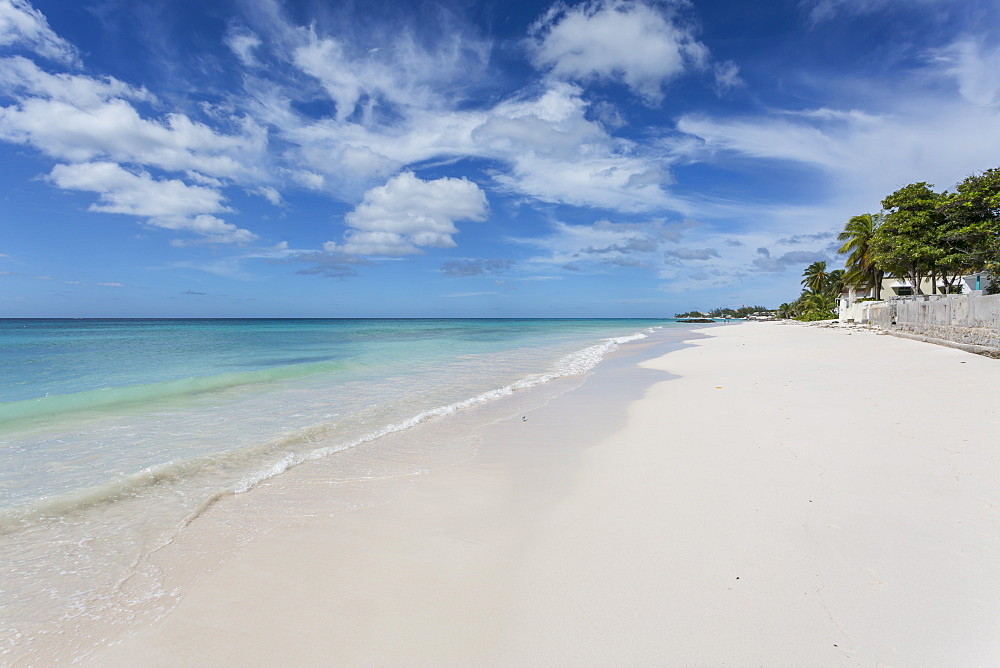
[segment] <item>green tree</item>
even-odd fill
[[[831,294],[820,292],[818,293],[812,293],[806,296],[803,302],[806,312],[813,311],[827,311],[832,312],[836,306],[836,300]]]
[[[954,254],[959,256],[962,269],[973,271],[988,270],[995,275],[1000,275],[1000,168],[992,168],[978,175],[970,175],[958,185],[955,193],[939,204],[939,209],[948,223],[945,237],[949,248]]]
[[[827,277],[827,284],[823,293],[832,296],[835,300],[839,297],[843,290],[845,285],[845,278],[846,272],[842,269],[830,271]]]
[[[816,261],[807,267],[803,274],[802,285],[812,292],[822,292],[827,289],[829,276],[826,270],[826,261]]]
[[[842,245],[837,253],[847,254],[845,283],[859,287],[866,292],[873,288],[875,299],[881,299],[881,284],[885,272],[880,269],[875,262],[872,241],[876,232],[884,220],[883,214],[864,213],[851,218],[845,226],[844,231],[837,236]]]
[[[805,292],[800,297],[796,304],[796,319],[806,321],[826,320],[836,318],[834,311],[836,307],[836,298],[827,292]]]
[[[883,200],[882,207],[888,212],[872,238],[872,250],[875,263],[881,270],[909,278],[916,294],[922,294],[920,283],[922,277],[935,274],[941,268],[938,263],[943,262],[942,238],[945,231],[944,217],[939,208],[944,196],[932,190],[931,186],[924,181],[905,186]]]

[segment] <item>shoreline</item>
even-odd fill
[[[155,549],[130,569],[132,576],[122,580],[112,593],[114,607],[108,606],[102,596],[100,610],[111,610],[112,615],[89,613],[81,606],[57,625],[47,624],[6,656],[16,664],[39,661],[79,659],[90,655],[95,647],[114,642],[170,613],[186,590],[187,574],[215,568],[245,544],[270,531],[310,521],[312,517],[339,515],[386,502],[435,471],[474,458],[479,447],[477,429],[483,425],[529,411],[585,382],[590,373],[561,375],[558,368],[546,378],[527,377],[527,382],[516,382],[513,392],[497,392],[488,400],[468,399],[458,411],[437,411],[425,419],[411,420],[406,429],[391,429],[378,438],[365,440],[321,458],[311,459],[272,478],[266,478],[245,493],[221,496],[200,511],[170,540]],[[633,340],[622,349],[600,352],[606,362],[626,352],[657,345],[671,347],[690,332],[690,328],[669,328],[647,339]],[[573,354],[579,358],[611,344],[605,342]]]
[[[462,428],[469,407],[488,405],[509,394],[536,396],[530,388],[580,376],[620,343],[643,335],[632,321],[524,322],[510,324],[440,322],[416,326],[400,321],[332,327],[302,326],[282,320],[261,328],[241,329],[236,340],[251,339],[258,344],[231,349],[247,362],[278,364],[276,376],[288,376],[309,350],[346,361],[324,371],[314,365],[303,379],[237,387],[232,390],[194,394],[136,410],[110,410],[53,423],[41,431],[6,434],[5,506],[6,535],[0,536],[1,575],[9,578],[0,606],[8,613],[0,623],[0,651],[5,661],[24,663],[35,656],[73,659],[97,643],[140,625],[138,618],[158,619],[175,605],[175,589],[161,586],[160,568],[147,555],[169,552],[176,536],[218,499],[243,492],[301,462],[329,459],[326,478],[313,484],[313,498],[334,498],[333,505],[351,506],[349,488],[372,483],[377,478],[419,478],[429,468],[450,464],[475,449],[446,431],[447,446],[406,451],[383,447],[385,434],[439,421]],[[153,357],[180,340],[203,339],[204,329],[177,323],[151,337],[137,337]],[[92,330],[90,342],[136,333],[116,326]],[[262,530],[237,523],[225,538],[243,542]],[[223,364],[208,359],[208,385],[231,379],[226,374],[211,376]],[[34,345],[43,348],[63,330],[52,326]],[[85,355],[81,365],[97,370],[104,362]],[[32,501],[19,507],[10,501],[19,496]],[[275,511],[280,518],[294,511],[283,507]],[[191,359],[212,358],[196,350]],[[61,355],[72,356],[72,348],[64,345]],[[225,327],[211,334],[233,333]]]
[[[277,662],[410,665],[620,663],[815,665],[967,665],[1000,661],[1000,574],[995,573],[1000,541],[999,459],[988,446],[1000,425],[993,402],[1000,384],[993,360],[902,339],[760,323],[741,327],[701,329],[694,344],[637,362],[635,356],[611,355],[586,382],[521,414],[506,414],[472,434],[476,452],[428,472],[390,479],[388,492],[348,512],[327,512],[309,485],[301,486],[293,521],[218,551],[225,508],[189,528],[205,542],[186,554],[183,540],[174,544],[167,579],[182,591],[176,608],[120,643],[92,654],[85,662],[103,665],[202,663],[263,665]],[[950,420],[947,399],[960,390],[964,409]],[[249,493],[236,514],[252,513]]]

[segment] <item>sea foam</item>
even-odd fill
[[[282,350],[250,350],[256,360],[303,361],[297,364],[230,373],[218,361],[189,362],[174,374],[199,365],[224,373],[67,394],[0,405],[21,422],[22,430],[8,427],[0,437],[0,454],[16,458],[0,469],[0,575],[13,584],[0,601],[10,613],[0,632],[18,647],[59,621],[50,617],[52,600],[64,601],[63,614],[128,619],[138,603],[168,605],[169,595],[155,573],[143,569],[148,555],[171,542],[175,534],[222,497],[241,494],[308,461],[321,460],[366,444],[375,448],[379,439],[564,377],[586,373],[620,345],[646,337],[653,329],[640,322],[379,321],[350,323],[266,323],[260,328],[280,328]],[[204,336],[207,326],[199,323],[197,336]],[[66,387],[86,387],[75,381]],[[240,337],[254,340],[246,330]]]

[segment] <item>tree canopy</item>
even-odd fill
[[[939,207],[949,226],[945,236],[954,253],[961,256],[965,264],[976,269],[986,269],[995,275],[1000,274],[1000,168],[992,168],[978,175],[970,175],[957,186],[957,192],[947,198]]]
[[[934,292],[940,287],[947,292],[954,291],[962,275],[982,271],[992,273],[993,279],[987,291],[1000,291],[1000,166],[967,177],[955,186],[955,192],[938,192],[928,182],[915,182],[900,188],[882,200],[880,212],[859,214],[850,218],[837,238],[842,243],[837,253],[846,256],[844,269],[828,271],[825,261],[812,262],[803,272],[801,284],[804,289],[796,302],[782,304],[777,311],[783,316],[809,320],[833,317],[836,300],[845,285],[873,292],[876,299],[880,298],[882,279],[887,274],[908,279],[916,293],[922,293],[922,278],[931,278]]]

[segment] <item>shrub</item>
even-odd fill
[[[795,318],[797,321],[808,322],[837,319],[837,315],[830,311],[823,311],[811,310]]]

